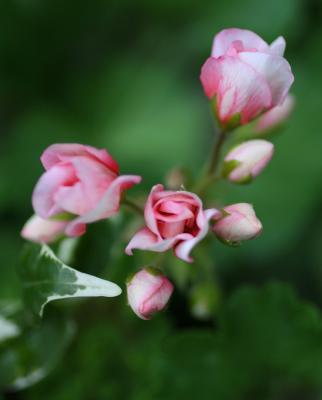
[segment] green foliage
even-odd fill
[[[286,285],[239,289],[244,283],[258,285],[272,278],[285,280],[306,298],[322,306],[321,242],[322,238],[321,133],[322,6],[318,0],[206,0],[201,3],[190,0],[124,1],[3,0],[0,4],[0,112],[1,116],[0,155],[0,239],[1,246],[0,313],[0,348],[0,387],[20,382],[30,385],[39,374],[47,378],[22,393],[26,400],[106,400],[196,399],[243,400],[321,400],[321,318],[316,308],[301,302]],[[173,258],[166,266],[167,274],[177,282],[176,292],[167,313],[149,322],[138,321],[126,304],[125,296],[113,301],[102,299],[87,302],[59,302],[59,307],[49,307],[39,326],[33,326],[27,314],[13,315],[2,307],[2,299],[11,307],[19,302],[21,292],[15,266],[22,243],[18,232],[32,213],[30,198],[33,187],[43,169],[38,159],[45,148],[55,142],[79,142],[107,148],[120,164],[122,173],[143,173],[144,181],[135,191],[142,191],[142,200],[153,183],[162,182],[168,168],[186,166],[196,176],[208,155],[214,136],[212,117],[198,79],[201,65],[209,54],[213,35],[220,29],[232,26],[253,29],[269,41],[282,34],[287,40],[287,55],[295,74],[296,110],[282,133],[273,138],[276,148],[273,161],[264,173],[248,186],[226,184],[216,186],[215,194],[219,207],[241,201],[253,203],[265,230],[260,238],[234,249],[214,245],[210,268],[218,276],[220,302],[212,304],[220,316],[214,329],[212,321],[202,322],[191,318],[189,301],[182,293],[192,293],[191,270],[198,275],[204,268],[204,260],[196,256],[196,263],[191,266]],[[89,226],[87,235],[77,241],[74,252],[65,263],[87,273],[124,283],[126,275],[149,263],[148,255],[123,256],[125,244],[140,224],[125,213],[118,219]],[[78,273],[49,258],[39,258],[38,246],[31,246],[25,255],[30,259],[19,266],[19,274],[26,278],[27,285],[23,289],[27,307],[36,315],[52,293],[72,297]],[[73,330],[65,318],[76,320],[78,331],[72,346],[66,351]],[[60,277],[68,275],[68,289],[58,284]],[[13,399],[16,395],[7,391],[4,398]],[[59,319],[52,319],[52,313],[59,309]],[[48,283],[33,285],[41,277]]]
[[[42,316],[45,305],[50,301],[68,298],[87,297],[95,297],[99,296],[108,297],[113,297],[121,294],[121,289],[115,284],[78,271],[69,267],[59,260],[48,246],[44,245],[27,245],[19,267],[26,303],[34,314]]]
[[[42,380],[53,368],[61,358],[74,333],[74,328],[72,324],[64,320],[56,321],[47,321],[40,326],[34,328],[30,328],[17,337],[7,340],[5,344],[0,342],[0,389],[21,390]]]
[[[287,285],[271,284],[259,289],[246,287],[236,292],[222,310],[219,321],[219,330],[215,335],[209,331],[193,331],[180,334],[171,339],[167,346],[164,384],[159,399],[207,399],[234,400],[255,398],[268,399],[291,399],[295,398],[316,399],[316,395],[322,387],[322,320],[317,310],[310,305],[300,302],[294,293]]]
[[[165,318],[158,317],[148,323],[131,318],[129,314],[118,311],[122,329],[109,321],[105,321],[97,316],[90,319],[80,334],[66,365],[61,365],[47,382],[56,389],[47,394],[45,382],[29,391],[28,399],[41,399],[45,394],[48,399],[85,400],[90,397],[99,399],[105,396],[114,400],[191,399],[246,400],[256,398],[268,400],[292,400],[296,399],[317,400],[322,387],[322,318],[315,307],[301,301],[288,284],[272,283],[259,288],[247,286],[236,291],[221,309],[217,329],[210,326],[206,329],[188,328],[179,331],[169,324]],[[68,370],[69,384],[64,385],[64,377]]]

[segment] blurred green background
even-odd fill
[[[254,30],[269,42],[282,34],[287,40],[286,56],[293,68],[295,83],[292,89],[297,101],[296,109],[282,134],[274,138],[276,153],[272,163],[254,184],[244,187],[229,186],[224,202],[251,202],[264,226],[264,233],[259,239],[233,250],[216,243],[213,248],[214,266],[223,295],[213,320],[201,322],[189,314],[189,302],[179,291],[165,314],[149,322],[140,321],[127,309],[125,296],[112,300],[92,300],[77,306],[52,305],[43,324],[51,318],[73,314],[78,329],[68,348],[49,376],[41,382],[22,392],[3,391],[3,397],[9,399],[94,400],[205,399],[295,399],[308,400],[322,399],[322,209],[322,2],[318,0],[202,0],[111,1],[95,0],[0,0],[0,230],[1,262],[0,301],[13,301],[20,298],[20,285],[15,268],[23,242],[18,231],[32,212],[30,199],[33,187],[42,170],[38,157],[49,144],[60,142],[78,142],[107,148],[120,164],[122,172],[144,175],[143,190],[163,181],[167,171],[174,166],[188,166],[194,173],[204,164],[214,137],[212,117],[199,81],[200,68],[209,53],[214,34],[225,27],[239,27]],[[100,239],[87,239],[85,253],[79,255],[78,268],[98,275],[108,263],[106,251],[113,232],[108,226],[99,224],[88,231]],[[122,273],[110,272],[120,279],[132,268],[138,268],[136,257],[117,262],[124,267]],[[198,263],[185,268],[198,268]]]

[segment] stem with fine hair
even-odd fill
[[[127,206],[133,210],[134,211],[141,215],[145,214],[144,213],[144,211],[143,207],[132,200],[128,199],[129,198],[124,198],[123,200],[123,204]]]
[[[226,138],[227,132],[224,130],[220,130],[217,139],[214,144],[211,157],[210,162],[205,174],[198,185],[196,186],[195,190],[201,197],[206,190],[215,180],[220,178],[216,175],[217,171],[218,163],[220,159],[220,153],[223,145]]]
[[[220,129],[218,138],[213,148],[211,159],[207,175],[210,176],[214,175],[220,158],[220,151],[224,142],[226,136],[225,131],[221,130]]]

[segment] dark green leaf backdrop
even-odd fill
[[[54,320],[59,325],[72,313],[76,331],[67,351],[47,379],[24,392],[3,394],[8,399],[98,400],[205,399],[317,400],[322,398],[322,335],[321,320],[322,290],[322,156],[322,3],[318,0],[230,0],[178,1],[38,0],[1,0],[0,5],[0,233],[1,260],[0,301],[18,301],[21,293],[16,267],[23,242],[19,237],[19,230],[32,211],[30,199],[33,186],[42,170],[38,157],[46,146],[55,142],[79,142],[107,148],[120,163],[122,172],[144,175],[143,188],[148,191],[152,184],[162,182],[169,167],[186,165],[196,172],[206,159],[214,133],[209,107],[199,82],[200,67],[209,53],[213,36],[220,29],[233,26],[252,29],[269,41],[282,34],[288,42],[286,56],[292,65],[296,81],[292,90],[297,100],[296,109],[285,130],[274,138],[276,153],[272,163],[252,185],[240,188],[229,185],[220,188],[218,194],[226,202],[252,202],[265,228],[260,238],[235,250],[215,244],[212,256],[222,290],[222,299],[214,323],[200,322],[190,316],[188,302],[181,291],[177,291],[168,311],[150,322],[140,321],[129,310],[124,296],[114,299],[93,299],[79,304],[72,301],[49,306],[42,326],[30,328],[29,338],[36,334],[33,329],[49,329]],[[85,241],[88,251],[79,249],[74,265],[83,271],[110,278],[121,285],[127,273],[139,267],[140,258],[121,257],[124,239],[118,242],[119,228],[102,223],[90,228]],[[28,346],[28,340],[23,337],[5,345],[6,354],[14,358],[18,347]],[[29,349],[29,367],[40,361],[51,363],[52,353],[43,359],[42,346],[38,353]],[[186,267],[198,269],[198,264]]]

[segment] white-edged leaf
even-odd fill
[[[88,274],[80,272],[64,264],[53,252],[47,245],[43,245],[29,244],[26,248],[20,267],[20,273],[26,302],[34,313],[42,316],[44,308],[49,302],[60,299],[86,297],[114,297],[120,295],[122,291],[120,287],[116,284]]]
[[[6,340],[19,336],[20,332],[20,328],[14,323],[8,319],[0,315],[0,343],[5,341]]]
[[[15,391],[22,390],[38,382],[47,376],[62,358],[66,351],[75,333],[75,327],[72,322],[65,320],[59,320],[47,319],[40,324],[25,330],[17,337],[0,346],[0,391],[4,389],[11,391]]]

